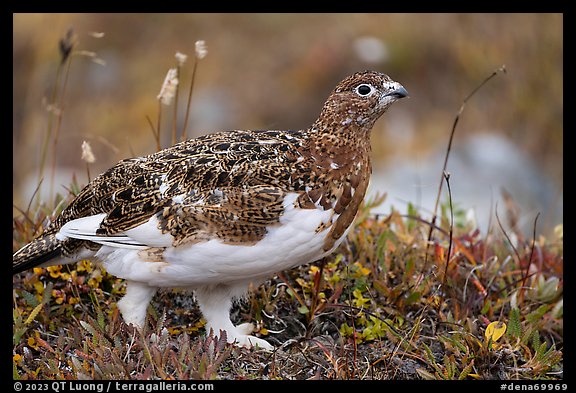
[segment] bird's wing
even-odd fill
[[[162,247],[217,238],[229,243],[256,241],[264,236],[267,226],[278,222],[284,208],[282,202],[286,193],[303,187],[304,182],[296,180],[294,173],[307,173],[297,151],[302,142],[296,133],[235,131],[210,135],[184,142],[149,156],[122,161],[87,185],[56,220],[60,238],[74,238],[112,246],[133,248]]]
[[[137,241],[137,240],[123,233],[112,235],[99,235],[96,233],[106,215],[105,213],[98,214],[71,220],[62,226],[56,237],[59,240],[64,240],[70,238],[89,241],[100,244],[126,248],[142,249],[148,247],[145,243]]]

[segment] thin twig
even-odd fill
[[[38,178],[41,179],[44,177],[44,169],[46,161],[48,146],[52,135],[53,121],[53,117],[58,110],[55,105],[56,99],[57,99],[61,76],[62,76],[63,62],[60,62],[57,68],[54,86],[51,95],[50,100],[47,107],[49,115],[46,133],[42,146],[39,169]],[[38,193],[38,197],[41,197],[40,193]]]
[[[498,205],[496,202],[495,211],[495,216],[499,227],[503,233],[512,248],[517,259],[519,264],[521,259],[520,255],[517,249],[514,245],[511,239],[505,230],[502,223],[501,223],[497,210]]]
[[[158,108],[157,127],[156,138],[157,150],[160,151],[161,149],[160,139],[161,119],[162,108],[162,104],[161,100],[158,100]]]
[[[506,72],[505,66],[503,65],[486,78],[464,99],[458,112],[454,120],[451,131],[447,148],[441,173],[435,205],[431,222],[432,224],[429,230],[426,249],[424,266],[419,281],[423,278],[428,262],[429,247],[431,243],[433,231],[437,218],[437,213],[442,190],[442,187],[444,179],[444,173],[446,172],[447,168],[448,159],[451,151],[453,139],[455,134],[456,128],[460,118],[469,99],[471,99],[477,91],[500,72]]]
[[[22,214],[23,218],[34,228],[36,225],[32,219],[26,214],[28,213],[24,211],[16,205],[14,203],[12,207]],[[14,221],[16,220],[15,218]]]
[[[522,285],[520,289],[519,298],[521,301],[523,298],[524,290],[529,273],[533,257],[536,239],[536,228],[538,219],[540,215],[539,211],[535,218],[533,227],[533,231],[531,248],[528,263],[524,274],[523,275],[522,281]]]
[[[488,221],[486,233],[482,247],[482,258],[481,263],[484,265],[487,259],[488,244],[488,240],[491,234],[492,228],[492,215],[493,207],[494,203],[492,190],[491,189],[490,198],[490,204]]]
[[[281,272],[277,273],[277,274],[280,279],[281,280],[285,283],[288,288],[292,293],[294,297],[302,306],[306,306],[306,302],[300,297],[296,291],[289,282],[285,275]]]
[[[181,135],[181,141],[183,141],[187,139],[187,128],[189,116],[191,108],[191,101],[194,84],[197,67],[198,62],[198,58],[195,58],[193,68],[188,96],[184,122]]]
[[[56,115],[56,124],[54,132],[54,137],[52,147],[52,163],[50,185],[50,195],[54,195],[54,183],[56,167],[57,155],[57,145],[59,137],[59,134],[61,127],[64,108],[64,99],[68,81],[69,77],[72,58],[72,56],[68,56],[66,60],[66,70],[64,75],[64,79],[59,100],[58,111]]]
[[[148,125],[149,123],[153,135],[156,142],[157,151],[161,150],[160,145],[159,139],[159,135],[157,131],[154,126],[152,121],[148,115],[146,115],[146,120],[148,121]]]
[[[324,267],[326,263],[326,259],[323,257],[319,264],[319,269],[316,273],[313,279],[314,284],[313,288],[314,292],[313,291],[311,302],[311,306],[308,315],[308,324],[310,324],[314,318],[316,310],[318,306],[319,295],[320,287],[321,281],[322,283]],[[315,278],[318,277],[318,279]]]
[[[519,291],[518,301],[521,303],[523,302],[523,298],[525,283],[526,280],[529,276],[529,270],[533,255],[534,247],[535,243],[536,223],[540,213],[538,213],[535,219],[533,231],[533,241],[530,256],[529,262],[527,267],[526,272],[521,279],[515,282],[522,282],[522,285]],[[517,249],[514,245],[512,241],[507,233],[503,227],[497,212],[497,205],[496,203],[495,215],[497,222],[505,237],[509,243],[513,250],[519,265],[520,265],[521,257]]]
[[[39,193],[39,191],[44,179],[42,178],[40,178],[38,183],[30,199],[26,209],[26,214],[24,215],[28,216],[33,201],[37,193]]]
[[[450,183],[449,181],[450,175],[448,172],[444,172],[444,179],[445,177],[448,192],[448,196],[450,212],[449,236],[449,243],[447,252],[445,270],[442,285],[443,286],[445,285],[448,271],[448,267],[450,260],[453,241],[453,228],[454,220],[452,200]]]
[[[177,123],[178,103],[179,83],[178,83],[175,88],[175,93],[173,105],[174,105],[173,109],[172,132],[172,138],[171,143],[172,145],[176,144],[177,140]],[[176,70],[176,76],[179,80],[180,78],[180,67],[181,66],[177,65]]]

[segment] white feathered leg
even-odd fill
[[[203,315],[206,320],[206,330],[208,334],[211,329],[216,336],[220,335],[220,330],[226,331],[227,342],[250,348],[257,346],[267,350],[272,350],[275,348],[265,340],[249,335],[254,327],[250,324],[243,324],[236,327],[232,324],[229,314],[234,294],[234,289],[227,286],[218,285],[203,287],[195,290],[196,299]]]
[[[144,327],[147,309],[148,305],[153,297],[157,289],[146,284],[134,281],[127,281],[126,294],[117,304],[124,320],[127,324],[131,324],[140,329]]]

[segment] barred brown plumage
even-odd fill
[[[232,326],[229,316],[232,298],[240,296],[252,281],[257,283],[275,272],[319,259],[335,250],[349,229],[367,189],[371,171],[370,154],[370,132],[374,123],[393,102],[407,95],[406,90],[386,75],[371,71],[357,73],[343,80],[328,98],[318,119],[308,129],[297,131],[229,131],[206,135],[180,143],[151,155],[124,160],[91,181],[45,230],[41,236],[16,252],[13,258],[13,273],[38,265],[70,263],[82,258],[94,257],[103,263],[107,271],[128,281],[127,294],[118,304],[126,323],[143,326],[147,305],[158,287],[193,287],[208,327],[218,334],[221,329],[226,331],[228,340],[246,346],[272,347],[265,341],[249,335],[249,325]]]

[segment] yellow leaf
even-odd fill
[[[36,350],[38,349],[38,345],[34,337],[29,337],[27,340],[27,342],[28,346]]]
[[[14,355],[13,356],[13,362],[20,366],[22,365],[22,356],[20,354],[16,354]]]
[[[366,276],[370,274],[371,273],[370,269],[366,268],[358,261],[353,264],[358,267],[358,271],[360,274],[360,276]]]
[[[306,281],[303,279],[299,277],[294,280],[302,287],[304,287],[308,285]]]
[[[44,286],[42,282],[40,281],[38,281],[33,284],[33,285],[35,289],[38,294],[42,294],[44,291]]]
[[[42,274],[44,272],[44,268],[40,268],[37,267],[33,268],[33,272],[38,275]]]
[[[26,325],[31,323],[36,317],[38,313],[39,313],[43,306],[43,304],[41,303],[36,306],[28,317],[25,322]]]
[[[312,265],[309,270],[309,274],[313,275],[318,271],[320,270],[318,266]]]
[[[494,321],[496,322],[491,322],[487,327],[485,333],[486,341],[489,341],[491,339],[492,342],[496,342],[499,338],[503,336],[506,331],[507,326],[504,322],[498,321]]]
[[[58,278],[59,277],[61,273],[60,271],[62,267],[63,266],[57,265],[55,266],[51,266],[47,268],[48,273],[49,271],[50,276],[54,278]]]
[[[81,260],[80,263],[79,261],[75,270],[79,272],[84,272],[91,273],[94,269],[95,271],[93,264],[89,261],[91,260]]]

